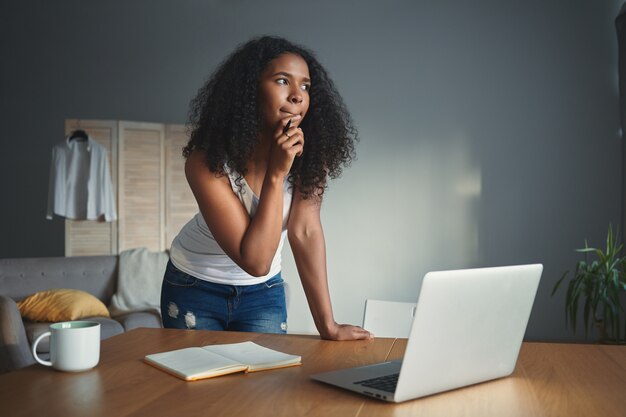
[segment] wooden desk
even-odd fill
[[[325,416],[529,416],[585,416],[626,417],[626,346],[618,346],[524,343],[514,376],[395,405],[375,400],[309,380],[309,374],[335,369],[401,358],[406,345],[406,339],[381,339],[353,342],[330,342],[311,336],[149,329],[138,329],[103,341],[100,363],[94,370],[77,374],[63,373],[37,365],[0,376],[0,416],[105,416],[110,417],[133,416]],[[274,349],[303,356],[303,366],[246,374],[236,374],[193,382],[185,382],[141,362],[146,354],[185,347],[221,343],[232,343],[249,340]]]

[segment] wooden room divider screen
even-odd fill
[[[70,119],[65,122],[66,135],[77,129],[83,129],[94,139],[107,149],[118,217],[117,221],[112,222],[81,220],[65,220],[65,256],[105,255],[117,254],[124,250],[137,247],[146,247],[153,251],[162,251],[169,248],[173,239],[185,223],[199,210],[185,178],[182,149],[188,140],[184,125],[123,121]]]

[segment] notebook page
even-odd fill
[[[250,341],[240,343],[204,346],[203,349],[229,358],[233,360],[250,366],[250,371],[300,364],[301,360],[301,356],[287,354],[261,346]]]
[[[149,355],[145,356],[146,361],[158,367],[162,368],[188,380],[215,375],[219,375],[224,374],[226,370],[242,370],[246,367],[241,363],[234,360],[206,350],[202,348],[194,347]]]

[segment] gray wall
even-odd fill
[[[280,34],[314,49],[334,78],[360,130],[359,158],[329,190],[323,211],[328,249],[328,265],[336,319],[360,324],[365,298],[414,301],[422,275],[428,270],[538,262],[546,267],[527,334],[530,339],[572,339],[564,325],[562,293],[551,299],[550,290],[563,271],[574,266],[577,256],[573,251],[586,237],[591,244],[601,244],[609,222],[620,223],[622,189],[617,78],[617,43],[613,21],[621,1],[345,1],[292,2],[266,1],[12,1],[0,5],[1,78],[1,152],[0,257],[63,256],[63,220],[44,220],[50,150],[62,137],[66,118],[107,119],[184,123],[189,100],[218,62],[239,43],[259,34]],[[292,259],[286,249],[284,271],[290,290],[290,331],[314,331]]]

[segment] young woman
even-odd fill
[[[328,178],[336,178],[353,157],[356,132],[340,97],[323,67],[308,50],[277,37],[262,37],[248,42],[237,49],[224,61],[192,101],[190,115],[191,137],[183,152],[186,158],[185,173],[201,211],[184,226],[171,246],[171,259],[164,276],[161,299],[162,318],[165,327],[286,333],[285,293],[281,276],[281,250],[287,234],[315,324],[322,338],[336,340],[366,339],[373,336],[361,327],[335,323],[327,283],[325,243],[320,217],[320,209]]]

